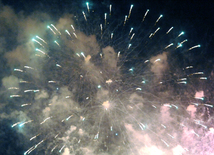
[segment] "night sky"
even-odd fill
[[[214,19],[213,15],[214,13],[214,3],[210,0],[203,1],[197,0],[193,1],[173,0],[168,0],[158,1],[160,0],[144,1],[137,0],[127,1],[128,0],[118,2],[116,1],[104,1],[91,1],[90,4],[95,8],[99,8],[99,6],[103,6],[107,7],[110,3],[116,7],[120,10],[119,14],[125,15],[131,4],[134,4],[133,12],[138,10],[142,8],[143,9],[149,8],[153,14],[163,14],[166,22],[165,24],[174,25],[178,28],[184,30],[188,38],[194,39],[194,42],[203,46],[202,50],[193,56],[200,55],[200,64],[204,63],[203,64],[208,67],[212,64],[212,57],[211,59],[213,48],[213,32],[212,27]],[[48,14],[52,16],[53,20],[59,18],[61,14],[66,13],[70,13],[73,7],[80,10],[85,7],[85,1],[81,2],[72,1],[72,2],[52,0],[54,1],[24,1],[26,0],[19,1],[3,0],[1,4],[10,6],[14,9],[16,13],[21,12],[25,14],[30,14],[35,11],[40,11]],[[138,16],[135,15],[136,20],[141,20],[142,16],[144,12]]]
[[[205,72],[208,77],[211,76],[214,66],[214,35],[213,31],[214,17],[214,2],[210,0],[185,0],[187,1],[179,0],[129,0],[121,0],[121,2],[111,1],[89,1],[93,8],[99,8],[99,6],[109,6],[109,4],[113,4],[113,10],[118,10],[118,15],[124,16],[129,11],[130,4],[134,4],[133,10],[134,20],[141,20],[147,8],[150,9],[150,13],[158,17],[159,13],[164,15],[164,23],[161,23],[162,25],[173,26],[180,30],[185,31],[185,35],[193,45],[201,44],[201,48],[194,53],[187,53],[185,57],[189,57],[190,61],[199,70]],[[28,141],[23,135],[15,131],[10,125],[14,122],[12,117],[8,115],[15,109],[10,108],[12,103],[8,102],[6,90],[2,83],[2,79],[7,76],[11,75],[14,67],[17,67],[17,64],[9,61],[6,56],[8,52],[13,50],[16,47],[15,35],[19,34],[16,30],[16,24],[12,27],[7,27],[1,23],[7,21],[0,16],[0,37],[0,79],[1,79],[0,86],[0,111],[1,115],[0,120],[0,155],[20,155],[29,148]],[[62,14],[67,13],[72,13],[72,8],[78,9],[80,10],[86,7],[85,5],[85,1],[73,0],[68,1],[46,0],[39,1],[33,0],[0,0],[0,15],[1,13],[1,8],[7,6],[14,10],[14,14],[23,14],[23,16],[33,15],[39,12],[47,13],[53,21],[57,21]],[[25,40],[20,38],[19,43]],[[142,7],[142,11],[140,14],[139,11]]]

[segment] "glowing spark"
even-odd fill
[[[172,43],[168,45],[163,49],[166,49],[174,45],[172,44],[174,43]]]
[[[177,37],[179,37],[183,35],[184,35],[184,34],[183,30]]]
[[[73,33],[73,34],[77,39],[77,37],[76,33]]]
[[[94,138],[95,140],[99,138],[99,131],[95,136]]]
[[[196,75],[204,74],[204,72],[195,72],[197,73],[192,73]]]
[[[63,145],[59,151],[61,153],[62,150],[64,149],[65,145]]]
[[[35,69],[29,66],[24,66],[24,68],[30,69],[34,70]]]
[[[65,30],[65,31],[71,38],[71,35],[68,30]]]
[[[130,35],[133,30],[133,28],[131,28],[129,34]]]
[[[39,39],[44,43],[47,44],[47,42],[43,39],[38,36],[35,37]]]
[[[55,43],[60,47],[59,43],[55,40],[54,43]]]
[[[161,140],[168,148],[169,146],[169,144],[167,142],[162,139]]]
[[[85,14],[83,10],[82,13],[84,17],[86,22],[87,22],[87,19]]]
[[[187,84],[187,82],[185,81],[180,81],[182,82],[177,82],[180,83]]]
[[[25,81],[20,81],[20,83],[29,83],[31,82]]]
[[[39,92],[41,90],[24,90],[24,93],[31,92]]]
[[[174,106],[177,110],[178,108],[179,107],[173,104],[171,105]]]
[[[155,60],[154,63],[159,62],[157,61],[161,61],[162,60],[158,58],[158,59]]]
[[[153,34],[153,37],[160,29],[160,27],[158,27]]]
[[[182,45],[180,42],[177,47],[176,48],[176,49],[183,46]]]
[[[55,36],[56,34],[53,29],[49,26],[46,27],[51,30],[54,34]]]
[[[102,35],[103,27],[102,29],[102,24],[100,24],[101,31],[101,35]]]
[[[32,149],[36,149],[33,147],[29,148],[25,153],[24,151],[24,155],[29,154]]]
[[[198,138],[199,136],[193,129],[192,131]]]
[[[111,33],[111,40],[113,37],[113,33]]]
[[[179,44],[182,44],[184,43],[187,42],[187,39],[186,39]]]
[[[144,21],[149,11],[149,9],[146,10],[148,11],[146,11],[142,20],[142,23]]]
[[[193,68],[193,66],[187,66],[186,69]]]
[[[75,29],[73,25],[71,25],[71,26],[73,30],[74,32],[75,30]]]
[[[207,80],[207,77],[200,77],[201,80]]]
[[[20,88],[16,87],[10,87],[7,89],[12,90],[18,90]]]
[[[32,104],[30,103],[26,104],[22,104],[21,107],[27,106]]]
[[[89,13],[90,13],[89,4],[89,2],[86,2],[87,8]]]
[[[153,34],[152,32],[149,36],[150,39],[153,35]]]
[[[30,141],[34,139],[40,135],[40,133],[36,135],[31,138],[30,137]]]
[[[131,5],[130,8],[128,18],[130,18],[131,12],[134,5]]]
[[[57,64],[55,65],[58,67],[63,67],[61,65]]]
[[[51,151],[52,152],[55,150],[58,145],[55,145]]]
[[[136,33],[133,33],[130,39],[131,40],[132,40],[135,34]]]
[[[124,27],[125,26],[127,19],[127,15],[125,15],[124,23]]]
[[[48,120],[52,118],[52,117],[53,116],[49,117],[45,119],[43,119],[45,120],[40,123],[41,124],[42,124],[46,122]]]
[[[164,16],[162,15],[161,14],[157,20],[156,19],[155,26],[157,24],[159,20]]]
[[[61,35],[60,31],[52,24],[51,25],[59,34],[60,35]]]
[[[54,139],[55,138],[57,138],[59,134],[55,135]]]
[[[20,124],[19,123],[19,127],[21,127],[28,123],[32,122],[34,120],[30,120],[25,122],[24,122]]]
[[[166,126],[162,124],[160,125],[165,128],[166,128]]]
[[[38,41],[33,38],[32,41],[33,41],[37,43],[44,48],[44,46]]]
[[[23,97],[21,95],[10,95],[10,98],[14,98]]]
[[[109,7],[110,14],[111,16],[112,7],[111,3]]]
[[[169,34],[174,27],[172,27],[165,33],[168,34]]]
[[[43,54],[43,55],[47,55],[50,59],[50,56],[48,55],[43,51],[37,48],[36,47],[36,51],[37,51]]]
[[[152,105],[152,107],[157,108],[156,106]]]
[[[56,83],[56,81],[48,81],[48,83]]]
[[[70,115],[70,116],[66,118],[67,122],[73,115]]]
[[[196,48],[201,47],[200,45],[195,45],[197,46],[194,46],[188,49],[188,51],[189,51]]]
[[[23,72],[23,70],[19,69],[14,69],[14,71]]]
[[[142,123],[139,123],[139,125],[141,129],[142,130],[143,130],[147,127]]]
[[[167,133],[167,135],[174,139],[175,138],[171,135]]]
[[[16,123],[11,126],[12,128],[16,126],[22,122],[18,122]]]
[[[107,13],[105,13],[104,16],[105,22],[105,26],[107,22]]]
[[[120,50],[118,53],[118,58],[120,55]]]
[[[86,58],[83,52],[81,52],[81,55],[85,58]]]

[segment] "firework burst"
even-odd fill
[[[192,91],[194,84],[202,81],[206,82],[207,78],[202,71],[195,71],[193,66],[189,65],[185,54],[198,49],[200,45],[191,44],[185,37],[185,33],[172,26],[164,26],[163,15],[151,15],[149,9],[143,11],[141,20],[137,20],[133,13],[134,6],[132,4],[125,15],[120,17],[114,11],[114,6],[110,5],[104,9],[96,10],[87,2],[83,11],[75,10],[70,14],[66,14],[53,23],[40,21],[47,18],[44,14],[39,22],[38,33],[20,49],[27,52],[21,54],[22,58],[14,69],[13,75],[4,79],[3,85],[7,88],[10,95],[10,101],[17,109],[17,117],[11,127],[22,133],[29,141],[29,147],[23,154],[61,154],[65,155],[76,154],[113,154],[117,155],[136,154],[152,155],[157,154],[175,155],[182,154],[211,154],[212,150],[203,143],[211,144],[213,137],[213,129],[211,125],[210,110],[213,106],[204,102],[204,91]],[[8,55],[9,58],[15,55]]]

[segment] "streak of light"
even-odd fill
[[[134,5],[131,5],[130,8],[128,18],[130,18],[132,9]]]
[[[174,27],[172,27],[165,33],[168,34],[171,32]]]
[[[84,17],[86,22],[87,22],[87,19],[85,14],[83,10],[82,13]]]
[[[142,20],[143,23],[149,11],[149,9],[146,10],[148,11],[146,11]]]

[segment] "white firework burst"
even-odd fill
[[[189,45],[183,31],[177,30],[174,26],[164,27],[163,15],[150,15],[149,9],[144,10],[140,20],[133,13],[134,6],[132,4],[124,17],[114,13],[114,6],[102,7],[98,10],[94,9],[87,1],[84,11],[73,10],[71,14],[66,14],[45,28],[44,24],[50,23],[41,21],[46,18],[45,14],[41,20],[37,20],[36,28],[28,30],[40,33],[32,38],[33,39],[21,46],[24,52],[20,54],[22,57],[14,71],[12,76],[5,78],[3,85],[9,89],[11,101],[17,108],[19,115],[11,126],[26,136],[29,140],[29,147],[24,154],[61,154],[65,155],[74,154],[119,154],[144,154],[148,155],[159,154],[199,154],[203,152],[207,154],[212,153],[211,149],[202,144],[213,139],[213,128],[209,125],[211,121],[209,111],[213,106],[204,102],[204,91],[191,91],[195,82],[206,81],[208,77],[201,71],[194,71],[194,66],[189,65],[185,53],[198,49],[200,45]],[[7,81],[14,81],[13,84]]]

